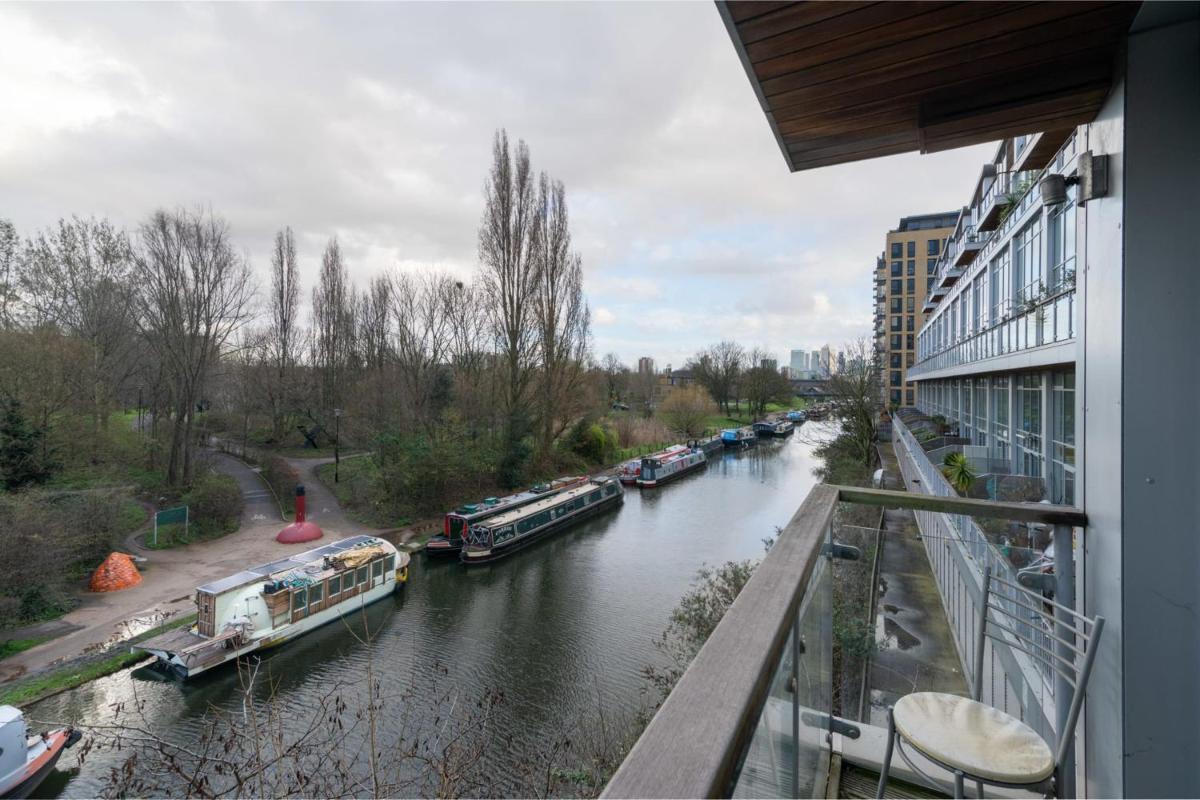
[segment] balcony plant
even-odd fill
[[[963,452],[951,452],[946,454],[941,471],[953,488],[962,495],[966,495],[977,477],[976,472]]]

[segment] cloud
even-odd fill
[[[675,363],[722,336],[784,352],[870,334],[873,259],[902,215],[959,207],[991,146],[925,156],[907,155],[790,175],[717,12],[709,3],[632,4],[262,4],[0,5],[0,105],[6,109],[0,140],[0,209],[27,235],[70,213],[103,215],[131,228],[156,207],[208,205],[228,218],[238,242],[264,271],[274,231],[289,224],[298,235],[303,279],[311,285],[325,241],[337,234],[359,284],[385,269],[446,269],[463,278],[476,269],[476,238],[493,131],[501,126],[529,143],[536,167],[566,182],[575,247],[583,257],[587,290],[594,309],[596,350]],[[602,310],[623,324],[602,323]]]
[[[598,307],[593,311],[592,318],[593,323],[598,326],[609,326],[615,324],[617,317],[613,312],[606,308],[602,307]]]

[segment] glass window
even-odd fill
[[[909,296],[906,300],[905,305],[905,309],[907,313],[911,314],[915,312],[915,300],[913,296]]]
[[[898,261],[893,261],[890,268],[892,277],[902,277],[902,262]]]
[[[895,279],[891,281],[891,294],[903,294],[903,279]]]
[[[900,334],[896,334],[891,337],[891,349],[898,350],[902,348],[902,339]]]
[[[307,605],[307,591],[304,589],[299,589],[294,592],[292,597],[293,601],[293,610],[297,610],[304,609]]]
[[[340,593],[341,589],[341,575],[336,575],[329,579],[328,583],[329,587],[329,593],[331,597]]]
[[[1050,489],[1052,502],[1069,505],[1075,505],[1075,371],[1054,373],[1052,380],[1052,424],[1051,428],[1052,444],[1050,455]]]
[[[990,452],[992,457],[1006,464],[1010,461],[1009,438],[1009,378],[1005,376],[992,378],[991,429],[991,447]]]
[[[890,254],[892,258],[903,258],[903,249],[902,251],[903,244],[900,242],[892,242],[891,247]]]
[[[891,303],[891,313],[901,313],[903,308],[903,298],[898,296],[892,298]]]
[[[911,294],[915,292],[915,278],[907,278],[907,292]]]
[[[1007,247],[995,257],[989,266],[990,290],[990,318],[994,324],[1009,314],[1009,273],[1010,255]]]
[[[928,258],[927,261],[927,273],[934,273],[936,269],[937,258]]]
[[[1053,292],[1074,279],[1076,247],[1076,210],[1075,199],[1077,190],[1075,186],[1069,186],[1067,190],[1067,202],[1051,209],[1047,222],[1048,255],[1049,261],[1048,290]]]
[[[323,586],[320,584],[314,584],[309,589],[309,604],[312,605],[318,604],[322,600],[323,592]]]
[[[384,560],[384,571],[388,573],[393,572],[395,568],[395,555],[388,555]],[[596,492],[596,493],[598,497],[599,492]]]
[[[890,385],[895,387],[902,385],[901,372],[899,371],[891,371],[890,376]]]
[[[912,258],[915,256],[916,250],[916,244],[915,240],[907,241],[906,252],[907,257]]]
[[[365,584],[368,579],[368,568],[364,566],[358,568],[356,574],[356,580],[357,584]]]
[[[1018,474],[1033,476],[1042,476],[1042,379],[1039,373],[1019,375],[1017,389],[1017,409],[1018,413],[1016,435],[1018,462]]]
[[[935,277],[931,275],[927,279],[927,286],[926,291],[929,292],[932,290]]]
[[[915,276],[915,260],[908,260],[906,263],[906,274],[909,276]]]
[[[381,577],[383,573],[383,564],[381,560],[377,560],[372,563],[371,567],[372,571],[372,577],[377,578]]]
[[[936,256],[940,250],[940,242],[936,239],[930,239],[926,241],[927,247],[927,255],[932,256]]]
[[[914,334],[908,334],[906,338],[906,349],[910,350],[914,349]]]
[[[906,404],[910,406],[914,404],[914,394],[912,389],[905,391],[905,400]]]
[[[1027,304],[1039,297],[1043,293],[1044,287],[1042,274],[1041,223],[1040,217],[1035,217],[1013,237],[1013,248],[1012,265],[1014,276],[1014,299],[1023,305]]]

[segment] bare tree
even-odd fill
[[[689,438],[701,436],[704,432],[708,417],[717,412],[717,406],[705,389],[698,385],[689,385],[675,388],[663,401],[658,410],[659,414],[672,430],[681,435]]]
[[[746,400],[752,417],[758,417],[765,413],[767,405],[773,402],[786,403],[792,398],[791,384],[782,374],[764,362],[770,358],[766,351],[756,348],[749,353],[747,360],[749,367],[743,371],[738,384],[740,396]]]
[[[448,307],[453,295],[454,282],[448,276],[431,274],[418,276],[406,273],[396,273],[390,278],[391,315],[395,325],[392,346],[400,380],[416,427],[429,434],[437,423],[438,410],[437,396],[444,362],[450,346],[451,323]]]
[[[590,314],[583,292],[582,258],[570,249],[571,241],[564,186],[560,181],[551,182],[544,172],[539,179],[538,197],[533,249],[537,275],[535,302],[538,350],[541,372],[539,377],[540,447],[543,454],[548,453],[577,410],[590,342]]]
[[[878,352],[864,339],[860,338],[844,347],[846,367],[829,378],[828,385],[834,414],[842,423],[842,435],[847,438],[855,458],[864,466],[870,466],[874,463],[878,413],[880,409],[880,365],[878,361]]]
[[[538,289],[538,269],[533,247],[533,232],[537,217],[536,194],[528,147],[522,140],[511,154],[506,130],[495,133],[493,145],[493,163],[485,185],[485,207],[479,233],[480,285],[486,297],[503,370],[503,384],[498,400],[506,422],[507,449],[515,453],[526,429],[525,406],[536,356],[537,324],[534,304]]]
[[[724,408],[726,414],[730,413],[730,405],[731,399],[736,405],[739,400],[738,387],[738,380],[746,361],[745,349],[736,342],[724,340],[698,353],[688,365],[696,380],[709,391],[714,400]]]
[[[312,298],[314,326],[313,348],[315,365],[320,375],[322,413],[330,413],[342,403],[343,389],[347,381],[352,362],[355,312],[353,292],[336,236],[330,240],[324,251],[317,285],[313,290]]]
[[[603,374],[606,393],[606,398],[609,403],[620,401],[624,396],[628,386],[629,368],[623,364],[617,354],[610,352],[603,357],[600,367]]]
[[[447,304],[447,317],[449,324],[449,349],[457,408],[472,431],[478,430],[480,426],[488,427],[495,418],[495,407],[493,391],[494,363],[489,347],[492,343],[489,314],[484,306],[486,295],[478,285],[455,280]]]
[[[299,296],[300,288],[295,242],[291,227],[286,227],[276,233],[271,259],[271,294],[270,298],[271,324],[265,342],[273,379],[267,382],[265,388],[270,404],[273,437],[277,440],[283,436],[294,407],[295,372],[300,350]]]
[[[0,218],[0,329],[12,328],[15,324],[15,310],[19,300],[18,291],[18,266],[21,255],[19,238],[14,225],[10,220]]]
[[[78,396],[86,398],[95,430],[107,424],[108,413],[133,369],[131,354],[136,333],[132,299],[130,246],[127,236],[105,220],[88,220],[74,218],[70,221],[61,220],[55,229],[39,234],[30,244],[25,258],[21,284],[24,296],[39,324],[50,324],[87,345],[91,356],[79,374],[71,376],[78,382]]]
[[[134,249],[133,272],[138,290],[135,297],[139,325],[160,357],[171,386],[172,433],[167,464],[167,479],[172,484],[189,483],[193,474],[192,428],[205,374],[217,360],[230,336],[245,322],[254,290],[251,273],[246,259],[234,251],[226,222],[209,211],[187,212],[157,210],[140,228],[138,246]]]

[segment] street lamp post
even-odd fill
[[[334,408],[335,424],[335,483],[339,482],[340,447],[340,418],[342,414],[342,409]]]

